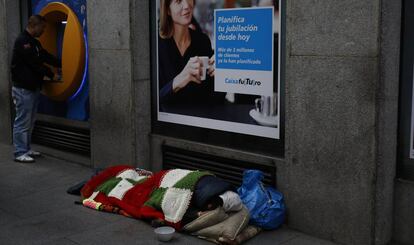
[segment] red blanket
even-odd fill
[[[98,210],[118,213],[123,215],[140,219],[160,219],[165,221],[167,225],[174,226],[177,230],[181,229],[181,221],[190,203],[195,185],[200,178],[209,173],[205,172],[184,170],[178,169],[161,171],[152,175],[148,176],[132,167],[123,165],[119,166],[110,167],[88,181],[81,191],[84,205]]]

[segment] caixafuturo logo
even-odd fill
[[[262,82],[261,81],[250,78],[225,78],[224,81],[227,84],[236,84],[250,86],[261,86]]]

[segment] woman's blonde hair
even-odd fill
[[[169,14],[169,7],[171,3],[174,0],[160,0],[160,18],[159,25],[160,23],[159,33],[161,38],[165,39],[170,38],[172,37],[174,32],[173,23],[172,17]],[[193,0],[193,4],[195,5],[196,0]]]

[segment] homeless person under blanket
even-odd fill
[[[156,221],[162,221],[164,225],[169,225],[179,230],[185,225],[186,231],[203,238],[217,243],[238,244],[256,235],[261,230],[254,227],[247,226],[249,222],[249,211],[241,202],[240,198],[231,184],[214,176],[208,172],[200,171],[194,171],[179,169],[165,170],[152,174],[146,171],[138,170],[128,166],[114,166],[104,170],[87,182],[81,191],[84,206],[103,211],[116,213],[131,217]],[[189,215],[189,210],[194,210],[194,215]]]
[[[206,172],[177,169],[160,171],[150,176],[143,175],[132,167],[128,166],[115,166],[104,170],[85,184],[81,191],[84,205],[98,210],[113,212],[140,219],[146,219],[150,220],[154,219],[163,220],[168,225],[180,230],[182,225],[181,221],[190,204],[196,184],[201,177],[211,173]]]

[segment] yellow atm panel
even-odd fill
[[[71,97],[77,90],[82,82],[85,66],[85,40],[82,27],[75,13],[65,4],[58,2],[51,2],[40,12],[40,15],[44,16],[47,22],[47,26],[44,33],[39,39],[43,47],[50,53],[57,56],[57,27],[62,23],[66,23],[66,25],[63,36],[62,53],[62,83],[46,83],[43,88],[42,93],[51,99],[57,101],[64,101]]]

